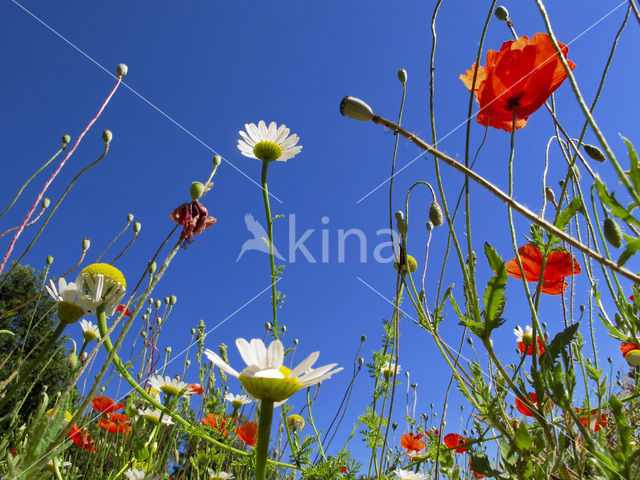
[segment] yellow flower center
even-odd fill
[[[639,349],[635,349],[628,352],[625,358],[629,364],[629,365],[634,366],[640,366],[640,351]]]
[[[82,270],[81,273],[86,274],[96,275],[101,274],[106,278],[118,283],[124,288],[126,289],[126,281],[124,276],[121,271],[109,264],[103,263],[95,263],[89,265]]]
[[[526,346],[528,346],[532,344],[533,340],[533,335],[528,333],[524,333],[522,337],[522,343]]]
[[[143,417],[148,421],[151,423],[156,424],[159,422],[159,417],[156,416],[151,414],[144,414]]]
[[[280,145],[274,142],[270,141],[261,141],[256,144],[253,150],[254,155],[259,159],[265,161],[274,161],[278,159],[283,153],[282,149]]]
[[[412,273],[416,271],[418,265],[416,259],[412,256],[407,254],[406,259],[406,263],[403,267],[403,273],[407,273],[407,269],[409,271],[408,272]],[[394,270],[398,270],[399,266],[398,261],[394,262]]]
[[[83,333],[83,337],[87,343],[97,339],[99,337],[98,336],[95,331],[91,330],[85,330]]]
[[[58,304],[58,317],[61,322],[68,324],[74,323],[82,317],[85,313],[84,309],[78,305],[72,302],[60,301]]]
[[[285,400],[302,388],[302,384],[299,382],[298,377],[290,377],[291,370],[282,365],[279,369],[284,378],[277,378],[251,377],[246,376],[241,373],[239,379],[246,391],[252,396],[260,400],[271,400],[278,402]]]

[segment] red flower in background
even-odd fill
[[[581,268],[577,261],[567,251],[554,251],[549,254],[545,267],[541,292],[550,295],[559,295],[563,293],[568,284],[564,279],[569,276],[581,273]],[[526,279],[529,282],[538,282],[542,268],[542,253],[538,247],[531,244],[526,244],[518,249],[521,259]],[[514,278],[522,279],[521,272],[516,257],[506,263],[507,273]]]
[[[488,50],[485,67],[478,66],[474,92],[480,108],[477,118],[478,123],[507,131],[512,131],[514,109],[516,116],[516,129],[525,126],[529,116],[544,104],[547,99],[561,84],[567,76],[566,72],[549,36],[543,33],[537,33],[529,40],[526,35],[514,41],[504,42],[499,52]],[[476,63],[459,78],[471,92]],[[565,59],[568,49],[564,44],[558,43]],[[567,59],[570,69],[575,68],[575,64]]]
[[[243,440],[247,445],[251,447],[255,446],[256,441],[256,437],[258,429],[258,423],[251,421],[249,421],[244,423],[237,427],[235,431],[239,438]]]
[[[518,398],[516,398],[515,402],[517,410],[521,413],[526,416],[533,417],[534,415],[525,403]],[[530,401],[537,409],[538,403],[537,395],[534,391],[529,394]],[[554,406],[553,405],[553,401],[549,400],[545,410],[550,411],[550,407]]]
[[[97,395],[93,397],[92,402],[92,408],[99,411],[103,413],[112,413],[116,411],[120,410],[125,407],[125,403],[115,403],[111,398],[104,396]]]
[[[210,413],[200,420],[202,423],[219,431],[222,435],[227,436],[229,433],[229,429],[232,423],[233,423],[238,419],[234,418],[226,418],[220,415],[214,413]]]
[[[75,445],[86,450],[90,452],[97,450],[97,448],[93,446],[94,440],[90,436],[88,432],[83,432],[75,423],[68,433],[68,438],[73,441]]]
[[[526,355],[533,355],[533,331],[531,326],[526,326],[525,331],[519,326],[515,326],[514,333],[517,339],[517,347],[520,352],[524,354],[526,350]],[[537,345],[538,343],[538,349],[537,354],[540,355],[545,351],[542,341],[541,337],[537,335],[536,340]]]
[[[124,414],[114,413],[110,413],[108,419],[104,418],[100,418],[97,426],[106,430],[112,433],[124,433],[128,436],[131,432],[130,419]]]
[[[627,354],[631,351],[640,349],[640,346],[634,343],[626,342],[622,342],[619,348],[623,356],[623,358],[626,358]]]
[[[576,408],[576,412],[578,413],[580,418],[580,422],[587,428],[589,428],[596,432],[601,428],[606,428],[607,423],[608,419],[607,414],[601,413],[598,419],[598,409],[591,410],[590,412],[584,411],[583,413],[582,409]]]
[[[199,395],[203,394],[203,390],[202,385],[194,383],[190,383],[192,384],[188,384],[187,392],[186,392],[189,396],[197,394]]]
[[[467,451],[467,447],[464,446],[467,442],[465,438],[461,435],[455,433],[452,433],[445,435],[444,440],[445,445],[450,449],[456,448],[455,453],[461,453]]]
[[[342,467],[339,467],[340,471],[343,473],[348,473],[348,468],[344,466],[340,466]]]
[[[123,311],[124,309],[124,304],[120,304],[116,309],[116,312],[119,313]],[[128,316],[127,317],[131,315],[129,308],[127,308],[124,314],[124,316]]]
[[[425,448],[426,444],[425,442],[421,440],[424,436],[422,433],[415,435],[411,433],[406,433],[401,436],[401,446],[406,449],[413,451],[417,451],[421,450]]]

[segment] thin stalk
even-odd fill
[[[278,309],[278,294],[276,288],[276,271],[273,247],[273,220],[270,208],[267,175],[270,161],[263,160],[261,176],[263,197],[264,202],[267,225],[270,266],[271,285],[272,307],[273,328],[274,338],[278,340],[277,307]]]
[[[260,409],[258,425],[258,435],[256,450],[256,457],[255,480],[265,480],[266,474],[266,467],[272,422],[274,404],[273,400],[263,399],[260,403]]]

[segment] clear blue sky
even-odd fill
[[[337,111],[340,100],[346,93],[366,99],[382,117],[396,118],[402,91],[395,71],[407,68],[409,81],[403,125],[428,140],[428,57],[431,45],[429,26],[434,2],[411,1],[249,2],[52,2],[21,1],[43,24],[12,1],[0,2],[0,56],[3,66],[0,129],[0,204],[6,205],[26,178],[58,148],[60,136],[68,132],[74,141],[115,82],[109,75],[121,61],[130,66],[123,85],[46,195],[55,201],[75,173],[102,152],[101,130],[109,127],[115,135],[107,158],[76,185],[25,262],[40,268],[47,253],[55,256],[53,275],[65,271],[78,257],[83,236],[93,241],[87,260],[92,261],[123,225],[129,211],[142,223],[142,237],[117,265],[133,283],[171,227],[170,211],[188,199],[189,184],[208,177],[214,150],[225,158],[204,203],[219,221],[176,258],[155,296],[178,295],[178,303],[158,343],[180,353],[188,343],[190,330],[203,318],[210,329],[237,311],[208,337],[208,346],[232,342],[237,336],[262,337],[270,312],[268,292],[246,304],[268,285],[268,256],[249,251],[236,263],[242,243],[249,238],[243,215],[250,213],[264,225],[261,191],[247,177],[259,182],[260,162],[241,156],[236,147],[239,129],[260,119],[284,123],[300,136],[303,150],[294,160],[270,167],[270,189],[281,202],[272,201],[273,213],[287,216],[275,225],[276,247],[288,257],[290,216],[294,213],[297,239],[308,229],[316,229],[304,244],[319,263],[308,263],[301,254],[286,267],[279,287],[287,296],[279,317],[288,327],[285,344],[300,338],[298,358],[320,349],[319,365],[335,361],[347,369],[324,384],[316,408],[321,426],[331,416],[350,378],[350,367],[361,335],[366,333],[365,357],[379,347],[380,319],[392,317],[390,303],[363,284],[363,280],[391,300],[396,277],[391,265],[372,261],[374,247],[387,239],[375,233],[388,226],[388,186],[357,202],[388,177],[394,137],[379,127],[342,118]],[[462,159],[468,93],[457,77],[472,65],[489,1],[459,0],[445,2],[439,15],[436,69],[436,114],[441,150]],[[626,11],[622,1],[565,0],[547,5],[557,35],[568,47],[583,92],[590,103],[612,41]],[[621,39],[596,116],[621,160],[626,158],[618,132],[640,145],[637,129],[638,24],[632,19]],[[428,335],[403,318],[400,363],[419,384],[418,413],[442,402],[449,373]],[[516,197],[535,211],[542,207],[541,178],[546,142],[553,133],[551,118],[541,109],[516,136]],[[481,246],[489,241],[507,261],[513,256],[506,227],[506,208],[478,188],[472,190],[474,244],[479,256],[480,285],[489,277]],[[491,129],[476,170],[506,190],[509,134]],[[507,324],[493,338],[506,360],[514,352],[513,326],[529,322],[519,283],[510,279]],[[435,182],[432,158],[418,159],[396,177],[394,211],[404,205],[404,192],[415,179]],[[520,36],[545,30],[534,2],[505,1]],[[426,235],[421,235],[430,200],[424,192],[416,192],[412,205],[411,241],[421,266]],[[560,118],[576,137],[583,123],[567,83],[556,94]],[[48,168],[2,221],[2,231],[20,222],[52,168]],[[431,302],[446,238],[443,226],[431,242],[427,295]],[[362,264],[356,238],[348,239],[344,264],[338,261],[338,229],[361,229],[367,236],[367,261]],[[541,313],[553,335],[561,328],[561,305],[559,297],[545,297]],[[370,383],[363,376],[350,405],[345,433],[369,399]],[[498,49],[510,36],[505,24],[494,19],[486,36],[486,48]],[[461,329],[451,311],[441,328],[449,343],[457,345]],[[552,186],[565,175],[564,161],[553,147],[549,177]],[[452,203],[463,178],[443,165],[443,178]],[[401,140],[396,165],[404,167],[422,152]],[[616,343],[601,332],[598,347],[622,366]],[[459,272],[452,261],[444,283],[456,283],[456,295],[462,304]],[[321,263],[323,227],[329,232],[329,263]],[[478,144],[484,129],[472,121],[472,151]],[[32,226],[21,238],[14,255],[20,255],[34,231]],[[517,218],[519,239],[528,231],[527,222]],[[596,169],[608,179],[608,165],[595,164]],[[396,410],[398,420],[404,411],[404,393]],[[239,357],[232,346],[231,364],[239,367]],[[454,414],[447,430],[457,430],[458,420]],[[9,242],[9,235],[0,241],[3,254]],[[180,373],[182,361],[169,373]],[[586,141],[597,143],[589,131]]]

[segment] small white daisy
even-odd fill
[[[74,323],[88,312],[86,311],[93,309],[96,305],[87,295],[86,296],[75,282],[67,283],[63,277],[58,280],[58,288],[50,278],[49,284],[45,287],[48,293],[58,304],[58,316],[61,321],[67,323]]]
[[[215,353],[207,348],[205,355],[217,366],[228,374],[238,378],[249,395],[256,399],[263,400],[272,400],[276,402],[282,402],[299,390],[321,382],[329,378],[335,373],[340,372],[342,368],[333,369],[337,364],[331,364],[315,369],[311,368],[319,356],[319,352],[315,352],[310,355],[291,371],[283,365],[284,355],[284,347],[280,340],[273,341],[267,349],[261,339],[253,339],[249,342],[243,338],[236,339],[236,345],[247,366],[241,373],[232,368]]]
[[[55,459],[56,464],[59,469],[65,469],[73,464],[70,463],[72,462],[64,461],[63,461],[59,459]],[[47,468],[53,471],[54,469],[54,465],[53,460],[47,463]]]
[[[397,469],[393,471],[399,479],[404,480],[426,480],[427,478],[426,474],[412,472],[412,471],[400,469]]]
[[[83,336],[86,342],[90,342],[100,337],[98,326],[89,321],[83,319],[80,321],[80,325],[83,331]]]
[[[394,373],[398,374],[399,374],[401,370],[401,366],[397,364],[397,373],[396,372],[396,364],[391,362],[386,362],[382,365],[381,370],[381,372],[387,381],[394,375]]]
[[[228,473],[223,471],[221,471],[217,473],[213,470],[209,468],[207,468],[207,470],[208,474],[211,479],[220,480],[232,480],[235,478],[234,475]]]
[[[162,415],[161,411],[157,409],[149,408],[138,409],[138,414],[140,415],[148,421],[155,424],[159,422],[165,425],[173,425],[174,423],[168,415]]]
[[[238,148],[244,156],[265,161],[286,161],[299,153],[302,149],[302,145],[297,145],[299,138],[296,134],[289,135],[290,130],[284,125],[277,126],[275,122],[271,122],[267,128],[265,122],[261,120],[256,127],[254,123],[249,124],[245,124],[246,131],[238,131],[242,138],[238,140]]]
[[[521,342],[524,343],[528,335],[528,344],[531,344],[533,332],[531,326],[526,326],[524,332],[520,326],[516,326],[514,329],[514,334],[517,338],[517,342]]]
[[[78,289],[86,292],[91,300],[97,306],[104,303],[106,314],[110,316],[113,315],[116,309],[121,302],[126,292],[126,281],[123,274],[116,268],[111,265],[103,263],[95,263],[84,268],[78,276],[76,280]]]
[[[160,480],[161,476],[152,475],[143,470],[133,469],[128,469],[124,474],[125,477],[131,480]]]
[[[251,403],[251,399],[245,395],[235,395],[230,393],[226,393],[223,400],[230,402],[233,408],[237,410],[243,405]]]
[[[160,375],[149,377],[149,386],[154,389],[163,393],[168,396],[179,396],[177,395],[187,396],[186,392],[188,385],[177,378],[172,379],[168,376],[163,377]],[[182,390],[183,394],[179,394]]]

